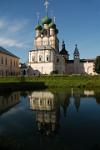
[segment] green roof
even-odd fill
[[[56,27],[56,23],[55,25],[52,21],[49,25],[49,27],[55,29]]]
[[[2,47],[0,47],[0,52],[13,57],[20,58],[18,57],[7,50]]]
[[[56,34],[60,33],[59,32],[59,31],[56,27]]]
[[[47,16],[45,16],[41,21],[42,24],[50,24],[52,21],[52,19]]]
[[[37,26],[36,24],[35,30],[42,30],[42,26],[38,24]]]

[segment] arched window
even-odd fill
[[[39,59],[40,63],[42,60],[42,56],[40,54]]]
[[[32,61],[35,62],[35,56],[32,56]]]
[[[46,57],[46,61],[49,62],[50,60],[50,56],[48,54]]]

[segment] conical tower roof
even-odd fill
[[[61,49],[60,54],[65,55],[69,55],[67,50],[65,48],[65,44],[63,40],[62,45],[62,51]]]
[[[79,51],[77,47],[77,43],[75,46],[74,54],[75,54],[79,55]]]

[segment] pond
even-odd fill
[[[17,91],[5,94],[6,93],[0,93],[0,149],[28,150],[56,150],[54,149],[61,150],[100,150],[100,93],[93,90],[85,90],[75,89],[71,88],[73,89],[61,91],[63,90],[41,91],[24,91],[26,92]]]

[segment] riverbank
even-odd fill
[[[34,89],[51,88],[66,88],[70,87],[81,88],[97,88],[99,87],[100,89],[100,76],[83,76],[79,75],[65,76],[57,75],[55,76],[31,76],[27,77],[29,76],[24,77],[26,76],[16,77],[0,77],[0,89],[8,87],[18,88],[22,89],[26,87],[27,90],[27,88],[32,89],[30,88]]]
[[[44,86],[46,85],[42,82],[10,82],[12,83],[8,82],[4,82],[0,83],[0,92],[4,92],[15,91],[25,91],[29,90],[27,91],[32,90],[43,90],[47,88],[47,86]]]

